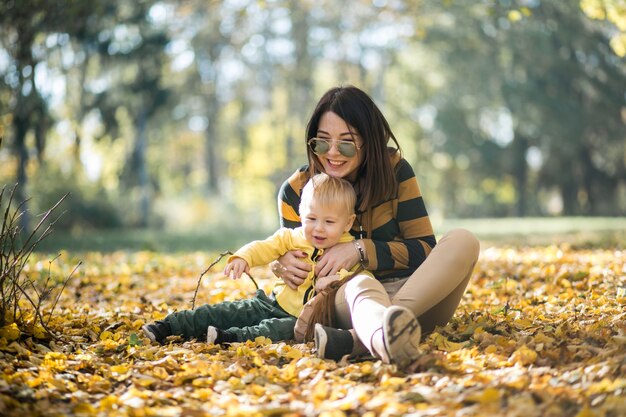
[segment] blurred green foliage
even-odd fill
[[[58,230],[88,230],[114,228],[122,227],[122,217],[118,208],[113,204],[100,184],[88,183],[81,184],[80,177],[71,173],[67,175],[63,174],[59,169],[53,166],[46,166],[38,171],[32,178],[33,185],[28,190],[37,198],[33,198],[33,203],[30,208],[31,212],[35,214],[43,213],[55,205],[65,194],[69,194],[65,199],[56,214],[58,218],[53,226]]]
[[[277,225],[275,198],[278,186],[293,170],[305,163],[304,127],[317,98],[330,86],[353,83],[369,92],[384,111],[418,177],[429,210],[434,218],[567,215],[622,216],[626,211],[626,41],[626,5],[621,1],[499,0],[304,2],[286,0],[184,1],[63,0],[54,4],[35,0],[0,2],[0,137],[0,183],[19,183],[18,201],[32,196],[28,213],[41,212],[63,194],[71,192],[58,226],[69,230],[120,227],[189,230],[213,226],[269,231]]]
[[[451,229],[462,227],[473,231],[481,241],[481,248],[486,250],[490,247],[567,245],[578,248],[599,247],[622,249],[626,248],[626,217],[618,218],[586,218],[563,217],[555,218],[448,219],[434,224],[439,238]],[[229,226],[216,226],[211,228],[201,228],[189,231],[164,231],[140,229],[54,231],[54,235],[39,244],[36,251],[46,253],[56,253],[65,250],[75,253],[94,251],[106,252],[121,251],[187,252],[201,251],[218,253],[228,250],[234,250],[253,240],[262,239],[271,234],[274,230],[249,227],[245,228],[236,228]]]

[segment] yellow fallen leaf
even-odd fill
[[[393,388],[401,386],[406,383],[406,378],[396,377],[386,377],[388,378],[383,377],[381,384],[382,387],[391,387]]]
[[[463,348],[466,346],[467,342],[462,343],[458,343],[450,341],[444,336],[439,333],[435,332],[429,336],[429,342],[435,346],[439,350],[443,351],[452,352]]]
[[[537,360],[537,353],[529,348],[525,345],[520,347],[520,348],[513,352],[509,359],[510,363],[517,363],[525,366],[529,365],[533,363]]]
[[[109,395],[100,400],[99,406],[99,410],[107,410],[111,409],[119,404],[119,400],[117,396],[113,395]]]
[[[95,415],[97,411],[91,404],[87,403],[79,403],[74,407],[73,412],[76,414],[80,414]]]
[[[605,378],[600,381],[591,385],[588,390],[590,395],[608,392],[612,392],[626,388],[626,378],[619,378],[612,380],[608,378]]]
[[[525,318],[520,318],[522,319],[517,319],[513,321],[513,325],[518,329],[526,329],[532,326],[533,324],[530,320]]]
[[[16,340],[20,337],[21,333],[16,323],[11,323],[11,324],[4,326],[0,329],[0,338],[3,338],[10,342]]]
[[[546,335],[545,333],[541,332],[539,332],[533,339],[536,344],[542,344],[546,346],[551,346],[555,341],[555,339]]]
[[[314,401],[321,401],[327,398],[329,391],[330,387],[328,383],[325,379],[321,378],[312,386],[311,391],[311,396]]]
[[[498,349],[497,346],[493,345],[489,345],[485,350],[485,353],[490,354],[497,352]]]
[[[151,375],[159,379],[163,380],[168,379],[169,375],[166,369],[160,366],[154,366],[149,372]]]
[[[167,315],[166,313],[157,311],[153,311],[151,316],[153,320],[163,320]]]
[[[265,364],[262,358],[258,356],[254,356],[253,358],[253,362],[257,367],[261,367]]]
[[[126,365],[115,365],[110,367],[111,372],[113,372],[121,375],[126,373],[130,370],[130,366]]]
[[[105,330],[100,334],[99,339],[103,341],[108,340],[112,340],[113,338],[113,333]]]
[[[291,359],[300,359],[303,355],[301,351],[297,349],[290,349],[285,355],[286,358]]]
[[[254,341],[256,345],[265,346],[271,344],[271,339],[268,338],[263,336],[258,336],[260,337],[256,337]]]
[[[245,386],[243,382],[242,382],[240,378],[232,377],[230,377],[227,381],[227,382],[230,386],[232,389],[237,390],[243,389]]]
[[[60,352],[50,352],[45,355],[44,360],[41,367],[54,371],[62,371],[66,369],[66,359],[67,359],[66,355]]]
[[[334,410],[330,411],[325,411],[319,414],[319,417],[345,417],[346,415],[346,413],[340,410]]]
[[[475,393],[470,395],[465,399],[472,402],[476,402],[484,405],[488,404],[492,404],[500,401],[500,393],[498,389],[491,387],[489,387],[479,393]]]
[[[214,381],[210,378],[200,377],[202,378],[196,378],[192,381],[192,385],[195,387],[208,387],[212,386],[213,382]]]
[[[46,330],[39,324],[38,324],[34,326],[33,331],[33,336],[38,339],[44,339],[48,338],[48,334]]]

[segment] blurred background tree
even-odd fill
[[[416,171],[432,215],[444,218],[565,215],[623,216],[626,211],[626,6],[623,0],[506,0],[448,1],[360,0],[349,2],[277,0],[144,0],[132,3],[115,0],[61,0],[52,4],[39,0],[10,0],[0,3],[0,123],[4,138],[0,153],[0,181],[4,184],[20,183],[20,199],[32,196],[30,211],[37,214],[69,190],[73,196],[64,204],[70,213],[60,225],[68,229],[127,227],[185,229],[231,225],[244,229],[273,229],[277,224],[275,201],[278,186],[293,170],[305,163],[304,129],[316,100],[326,89],[338,84],[354,84],[369,92],[384,111]]]

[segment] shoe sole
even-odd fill
[[[314,339],[316,351],[316,355],[318,358],[325,359],[325,352],[328,341],[327,335],[320,324],[316,322],[314,329]]]
[[[217,339],[218,335],[217,331],[214,326],[209,326],[207,329],[207,333],[206,342],[209,344],[215,344],[215,340]]]
[[[421,327],[419,323],[412,312],[406,308],[398,306],[391,306],[385,312],[383,318],[383,333],[385,346],[390,362],[397,364],[402,369],[406,368],[410,365],[420,356],[419,346],[421,335]]]
[[[145,325],[141,328],[145,336],[153,342],[157,343],[156,337],[153,332],[152,332],[148,329],[148,325]]]

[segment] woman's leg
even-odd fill
[[[345,285],[344,294],[345,304],[353,318],[354,327],[353,331],[355,336],[352,343],[346,344],[352,349],[341,354],[351,353],[355,355],[364,347],[373,355],[381,358],[384,363],[395,363],[401,368],[405,368],[416,360],[419,355],[419,346],[421,331],[420,326],[413,313],[405,307],[393,306],[385,289],[381,283],[369,275],[360,275],[353,278]],[[318,351],[327,352],[320,340],[315,340]],[[331,336],[331,330],[324,330],[327,341]],[[321,329],[316,328],[316,338],[322,337]],[[338,349],[334,348],[334,356],[340,356]],[[362,345],[353,342],[358,340],[362,341]],[[333,344],[339,342],[334,339]]]
[[[373,355],[379,356],[378,350],[381,346],[374,346],[372,341],[380,339],[374,335],[382,335],[382,323],[385,310],[391,305],[391,301],[382,284],[368,275],[358,275],[338,289],[335,299],[335,310],[338,327],[345,329],[352,329],[356,336],[353,351],[353,355],[364,354],[366,349]]]
[[[424,262],[406,282],[391,300],[381,283],[366,276],[355,277],[339,289],[335,298],[336,316],[340,327],[347,329],[353,327],[356,334],[364,346],[374,355],[381,355],[383,319],[384,311],[392,304],[406,307],[414,313],[426,331],[430,331],[438,324],[445,324],[450,319],[459,303],[479,254],[479,244],[475,236],[466,230],[458,229],[448,233],[443,237]],[[357,343],[354,351],[358,351]]]
[[[479,254],[479,242],[471,232],[463,229],[457,229],[445,234],[424,262],[411,276],[394,296],[391,301],[392,304],[406,307],[415,314],[425,332],[430,332],[438,325],[445,325],[453,315],[459,303],[468,283]]]

